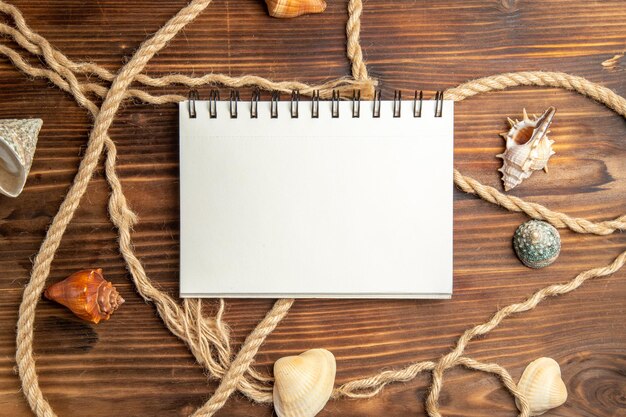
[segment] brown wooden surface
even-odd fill
[[[455,271],[452,301],[300,300],[262,348],[256,363],[267,372],[275,359],[315,346],[331,349],[338,359],[338,383],[419,360],[434,359],[445,353],[464,329],[487,319],[499,307],[518,300],[547,284],[569,280],[580,271],[609,263],[626,247],[624,233],[601,237],[562,231],[563,251],[555,265],[536,272],[523,267],[513,254],[510,236],[526,216],[513,214],[455,190]],[[380,79],[386,99],[394,88],[435,90],[453,86],[470,78],[514,70],[557,70],[584,76],[626,95],[626,57],[613,69],[602,68],[601,62],[626,50],[626,8],[623,1],[366,1],[361,37],[370,73]],[[185,416],[202,403],[214,389],[185,347],[163,327],[152,305],[145,304],[134,291],[116,248],[115,233],[106,215],[107,186],[100,169],[91,184],[56,256],[49,281],[54,282],[81,268],[101,266],[128,301],[109,322],[94,326],[81,322],[64,309],[44,299],[37,310],[35,349],[42,390],[60,416]],[[559,109],[551,132],[557,153],[550,162],[550,174],[538,172],[511,193],[571,214],[597,220],[613,218],[626,212],[626,121],[602,106],[575,94],[553,89],[521,88],[475,97],[456,105],[455,148],[456,167],[488,184],[500,187],[495,154],[501,152],[507,116],[519,117],[523,107],[536,113],[553,104]],[[0,416],[31,416],[14,371],[15,329],[18,307],[35,252],[73,177],[89,131],[90,119],[69,97],[44,81],[28,79],[0,56],[0,118],[41,117],[44,121],[33,167],[24,193],[17,200],[0,196]],[[470,344],[468,354],[476,359],[505,365],[516,379],[528,362],[542,355],[559,361],[569,392],[568,402],[548,416],[625,416],[626,408],[626,271],[613,276],[593,281],[571,294],[544,302],[533,311],[506,320],[496,331]],[[290,21],[271,20],[258,0],[216,1],[147,66],[150,74],[254,73],[277,79],[297,79],[314,82],[347,75],[350,67],[344,55],[345,1],[330,0],[327,12]],[[170,294],[178,293],[178,159],[177,107],[126,104],[109,132],[119,147],[119,169],[126,195],[142,220],[133,234],[136,250],[150,277]],[[74,60],[91,60],[115,71],[143,41],[185,4],[187,0],[137,1],[14,1],[32,27]],[[456,369],[448,372],[441,402],[444,416],[514,416],[515,404],[494,377]],[[408,383],[391,385],[375,399],[331,401],[319,416],[392,416],[423,415],[423,397],[430,377],[422,376]],[[227,319],[239,344],[272,304],[270,300],[229,300]],[[270,416],[272,408],[254,405],[237,395],[220,411],[219,416]],[[184,87],[166,90],[185,93]]]

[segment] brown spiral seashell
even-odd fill
[[[324,0],[266,0],[266,2],[270,16],[278,18],[291,18],[310,13],[322,13],[326,8],[326,4]]]
[[[69,308],[75,315],[84,320],[98,324],[102,320],[108,320],[113,312],[125,301],[119,294],[111,282],[106,281],[102,274],[102,269],[98,268],[79,271],[71,275],[64,280],[50,286],[46,289],[44,294],[46,298],[57,302]]]

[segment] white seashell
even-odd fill
[[[502,174],[505,191],[509,191],[531,175],[533,171],[544,169],[547,173],[547,164],[550,157],[555,153],[552,149],[553,140],[549,139],[547,135],[549,127],[556,111],[555,107],[550,107],[538,118],[529,119],[525,108],[523,112],[524,118],[520,121],[508,119],[511,126],[510,132],[501,134],[506,141],[506,148],[505,152],[496,156],[503,159],[503,165],[499,170]]]
[[[333,389],[336,371],[336,362],[332,353],[324,349],[311,349],[297,356],[290,356],[279,359],[274,365],[274,373],[275,381],[273,391],[274,408],[278,417],[313,417],[321,411],[329,399]]]
[[[561,373],[559,365],[554,359],[543,357],[530,363],[524,371],[517,386],[528,401],[530,406],[530,416],[536,416],[541,415],[551,409],[561,405],[567,400],[567,389],[561,377]],[[518,400],[516,398],[516,406],[521,410]]]
[[[0,120],[0,193],[4,194],[11,197],[17,197],[21,192],[25,184],[31,166],[39,131],[43,123],[41,119],[26,119],[22,120],[14,119],[8,119],[6,120]]]

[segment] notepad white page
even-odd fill
[[[453,101],[444,101],[442,117],[434,117],[435,101],[423,101],[421,118],[413,117],[413,101],[403,101],[399,119],[392,116],[392,102],[383,100],[379,118],[373,118],[372,101],[362,102],[360,117],[352,118],[352,101],[339,102],[339,118],[331,118],[331,102],[320,101],[318,118],[311,118],[310,101],[299,102],[299,118],[290,118],[290,101],[278,102],[278,118],[270,119],[270,102],[258,102],[258,119],[250,118],[250,102],[238,102],[238,118],[230,118],[228,101],[217,102],[217,118],[210,118],[208,101],[195,101],[197,118],[190,118],[187,101],[180,104],[180,297],[345,297],[368,298],[449,298],[452,292],[453,254]]]

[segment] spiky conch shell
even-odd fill
[[[108,320],[113,312],[117,310],[121,304],[125,301],[119,294],[111,282],[106,281],[102,274],[102,269],[97,269],[81,270],[71,275],[64,280],[54,284],[47,288],[44,294],[46,298],[57,302],[67,307],[77,316],[83,319],[97,324],[102,320]]]
[[[324,0],[266,0],[266,2],[270,16],[278,18],[291,18],[306,14],[323,12],[326,8],[326,4]]]
[[[496,156],[503,159],[503,165],[499,170],[502,174],[502,179],[505,191],[509,191],[531,175],[533,171],[544,169],[547,173],[547,164],[550,157],[555,154],[552,148],[554,141],[548,138],[548,128],[556,111],[554,107],[550,107],[539,117],[529,118],[524,108],[523,114],[524,118],[520,121],[508,119],[511,126],[509,132],[500,135],[506,140],[506,147],[505,152]]]

